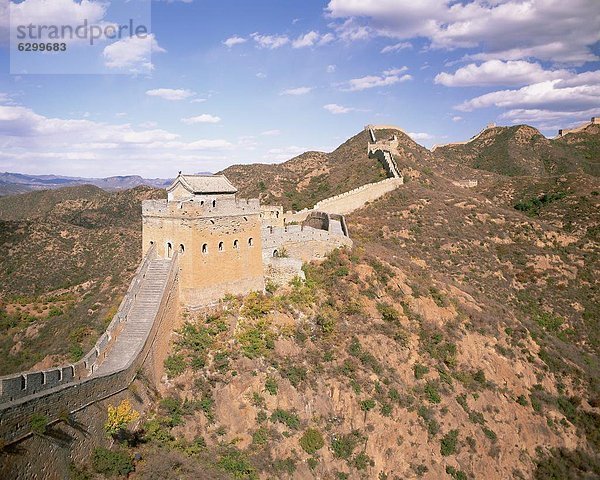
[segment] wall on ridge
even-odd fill
[[[177,268],[174,264],[153,326],[146,342],[139,353],[126,369],[106,376],[90,378],[38,394],[15,404],[7,411],[2,411],[2,429],[20,426],[28,430],[31,415],[35,412],[56,420],[65,416],[65,412],[71,412],[72,426],[59,422],[51,427],[55,437],[64,437],[62,442],[51,436],[30,435],[19,442],[15,452],[2,452],[0,459],[0,478],[52,480],[64,478],[72,459],[79,462],[89,459],[93,448],[102,445],[107,446],[108,438],[103,428],[106,419],[107,405],[117,405],[123,398],[131,398],[132,394],[127,389],[142,367],[145,376],[152,380],[162,373],[157,365],[162,359],[166,349],[163,345],[171,329],[171,321],[178,313],[178,285]],[[133,394],[134,406],[139,409],[143,407],[143,401],[137,404]]]

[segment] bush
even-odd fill
[[[441,402],[441,397],[439,393],[437,384],[434,382],[427,382],[427,383],[424,388],[424,391],[427,396],[428,401],[432,403],[436,403],[437,404]]]
[[[377,303],[377,309],[381,315],[383,320],[387,322],[398,322],[400,317],[399,313],[395,308],[384,302]]]
[[[92,460],[92,465],[95,472],[111,476],[122,475],[120,476],[125,476],[134,471],[134,467],[131,457],[126,453],[122,451],[112,451],[102,447],[94,449]]]
[[[429,372],[429,368],[423,365],[419,364],[415,364],[413,367],[414,375],[417,380],[421,379],[425,375]]]
[[[260,319],[255,325],[244,325],[236,336],[243,352],[247,357],[253,359],[258,357],[267,355],[270,351],[274,349],[275,343],[275,335],[270,328],[270,323],[264,319]]]
[[[458,430],[453,429],[441,438],[440,444],[440,451],[443,456],[448,456],[453,454],[456,452],[456,448],[458,436]]]
[[[262,427],[261,427],[253,433],[252,437],[252,441],[253,445],[261,446],[266,444],[268,440],[268,432],[266,428]]]
[[[230,449],[224,453],[218,461],[217,464],[221,469],[231,474],[233,478],[237,479],[252,480],[258,480],[259,477],[255,469],[243,453],[235,449]]]
[[[450,475],[456,480],[467,480],[468,478],[465,472],[458,470],[451,466],[446,466],[446,473]]]
[[[186,365],[183,355],[179,354],[173,354],[164,359],[164,366],[168,377],[171,378],[175,377],[181,374],[185,371]]]
[[[49,421],[46,416],[38,413],[32,413],[30,420],[30,425],[32,432],[36,434],[41,435],[45,434],[48,426]]]
[[[324,446],[324,440],[322,435],[319,430],[310,428],[305,431],[299,441],[301,446],[305,452],[311,455],[313,454]]]
[[[271,416],[271,422],[279,422],[285,424],[289,428],[296,430],[300,427],[300,421],[298,416],[292,412],[287,411],[282,409],[276,409]]]
[[[278,383],[276,379],[270,376],[268,376],[265,381],[265,389],[268,393],[272,395],[276,395],[278,390]]]
[[[367,412],[373,409],[376,405],[376,403],[374,399],[367,399],[360,402],[360,406],[361,410]]]
[[[127,425],[135,421],[139,418],[139,413],[133,408],[128,400],[123,400],[118,406],[108,405],[108,417],[104,427],[106,432],[111,435],[115,435],[126,429]]]
[[[356,430],[348,434],[333,438],[331,446],[332,450],[335,457],[341,459],[349,459],[354,451],[360,440],[362,440],[362,435]]]

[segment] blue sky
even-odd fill
[[[141,45],[104,39],[89,57],[105,63],[106,71],[120,73],[68,75],[10,74],[7,1],[0,0],[0,171],[98,176],[134,174],[170,177],[176,172],[216,171],[234,163],[284,161],[306,150],[331,150],[370,123],[398,125],[425,146],[470,138],[490,121],[505,126],[523,122],[538,127],[549,137],[558,129],[582,122],[600,113],[600,4],[599,0],[462,2],[438,0],[332,0],[326,1],[288,0],[152,1],[152,35]],[[23,0],[16,3],[22,15],[60,24],[83,18],[108,21],[109,2],[94,0]]]

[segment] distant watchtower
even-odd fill
[[[236,198],[237,190],[224,175],[184,175],[180,173],[168,190],[168,200],[145,200],[142,205],[143,227],[142,234],[144,255],[152,245],[156,245],[158,257],[170,258],[176,250],[179,256],[180,276],[180,298],[183,304],[194,306],[216,301],[226,293],[243,294],[253,290],[263,290],[264,284],[261,248],[261,211],[258,199],[246,200]]]

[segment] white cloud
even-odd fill
[[[206,102],[207,99],[205,98],[195,98],[190,101],[190,103],[202,103]]]
[[[301,35],[292,42],[292,48],[299,48],[310,47],[316,45],[323,45],[332,42],[335,38],[333,34],[329,33],[322,35],[318,32],[314,31],[311,31],[303,35]]]
[[[332,64],[327,66],[326,71],[328,73],[334,73],[336,70],[336,65],[335,65]]]
[[[309,93],[314,89],[311,87],[300,87],[296,88],[288,89],[282,91],[279,95],[290,95],[295,96],[304,95]]]
[[[261,132],[261,135],[264,136],[277,136],[281,134],[281,131],[277,129],[272,129],[274,130],[269,130]]]
[[[561,80],[552,80],[525,86],[517,90],[504,90],[487,93],[464,102],[454,108],[463,111],[471,111],[477,109],[489,107],[510,108],[541,109],[567,111],[573,111],[595,107],[600,107],[600,84],[588,84],[572,86],[564,86]]]
[[[327,9],[329,16],[343,21],[335,27],[339,37],[351,40],[375,35],[402,40],[424,37],[429,40],[431,48],[452,50],[458,48],[486,49],[481,53],[470,57],[475,60],[488,60],[492,59],[515,60],[531,57],[561,63],[581,64],[585,62],[599,60],[590,47],[600,40],[598,0],[572,0],[568,1],[534,0],[525,1],[516,0],[451,2],[447,0],[364,0],[330,0]]]
[[[289,43],[290,41],[288,37],[284,35],[263,35],[256,33],[251,34],[252,39],[256,42],[257,46],[260,48],[274,49],[279,48]]]
[[[454,74],[443,72],[435,76],[435,83],[451,87],[478,86],[492,86],[505,85],[510,86],[523,85],[545,81],[569,77],[573,74],[566,70],[545,70],[540,64],[523,61],[509,61],[491,60],[478,65],[474,64],[470,64],[460,68]]]
[[[211,161],[213,166],[225,166],[231,159],[231,153],[237,145],[224,138],[211,139],[199,138],[184,140],[179,134],[156,128],[156,124],[148,122],[134,127],[130,123],[114,124],[81,119],[52,118],[41,115],[24,106],[0,106],[0,157],[3,167],[8,170],[35,173],[61,173],[89,175],[107,175],[133,173],[149,175],[173,175],[173,170],[184,169],[185,165],[197,165],[192,171],[209,170],[209,168],[198,168],[198,161]],[[219,156],[221,152],[228,152],[228,156]]]
[[[237,36],[233,36],[228,38],[224,41],[222,43],[229,48],[233,47],[233,46],[247,42],[247,39]]]
[[[167,100],[173,101],[177,101],[186,99],[195,95],[195,92],[187,89],[178,89],[162,88],[157,89],[153,89],[146,91],[147,95],[161,98]]]
[[[428,133],[422,132],[412,133],[414,132],[409,132],[408,134],[413,140],[418,141],[422,141],[431,140],[436,137]]]
[[[125,38],[106,46],[103,51],[104,62],[107,67],[113,69],[125,70],[131,73],[147,72],[152,70],[151,53],[164,53],[166,50],[159,46],[153,33],[143,38],[135,36]]]
[[[550,122],[562,122],[566,121],[573,122],[579,122],[588,121],[593,116],[598,116],[599,112],[599,108],[594,108],[578,111],[554,111],[543,109],[516,109],[510,110],[500,115],[501,119],[509,121],[515,124],[540,124],[544,125]]]
[[[201,114],[201,115],[190,117],[180,119],[184,123],[189,125],[193,124],[202,123],[217,123],[221,122],[221,118],[210,114]]]
[[[463,120],[463,117],[459,116],[453,116],[451,121],[458,122]]]
[[[388,86],[399,83],[411,80],[412,76],[408,74],[400,76],[400,73],[406,70],[406,66],[399,69],[392,69],[384,71],[381,75],[371,75],[349,80],[349,81],[342,85],[342,90],[349,91],[358,91],[372,88]]]
[[[262,79],[267,78],[267,74],[266,74],[263,72],[258,72],[257,74],[256,72],[256,77],[260,79]]]
[[[274,162],[284,161],[303,153],[309,149],[297,146],[287,146],[285,147],[280,147],[272,148],[268,150],[266,155],[263,156],[263,160]]]
[[[357,110],[351,107],[346,107],[336,104],[327,104],[323,106],[324,109],[333,114],[343,114],[352,112]]]
[[[406,49],[410,49],[412,48],[412,44],[408,42],[400,42],[395,44],[384,47],[384,48],[379,52],[383,54],[395,52]]]

